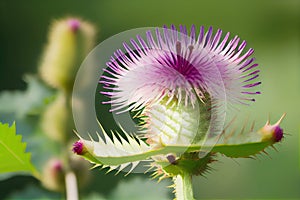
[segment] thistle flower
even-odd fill
[[[220,120],[216,116],[212,117],[212,109],[221,104],[245,103],[245,101],[256,101],[252,96],[261,92],[250,90],[261,83],[256,80],[259,75],[258,64],[254,63],[254,58],[250,58],[254,50],[250,49],[244,53],[247,41],[242,41],[239,45],[240,39],[236,36],[228,42],[229,32],[222,38],[222,30],[218,29],[214,36],[212,26],[205,33],[203,25],[196,37],[196,27],[192,26],[189,35],[186,27],[182,26],[177,30],[173,25],[169,28],[165,26],[162,30],[156,29],[155,33],[156,41],[150,30],[146,34],[146,41],[139,35],[134,39],[129,40],[133,49],[126,43],[122,44],[126,51],[118,50],[107,64],[108,68],[104,70],[111,75],[103,75],[100,81],[108,91],[100,92],[112,98],[107,103],[112,104],[112,111],[122,112],[144,108],[141,116],[149,117],[143,128],[148,130],[145,135],[149,143],[159,146],[167,144],[189,144],[203,141],[208,132],[215,132],[222,133],[222,128],[216,128]],[[205,119],[199,119],[203,114]],[[217,130],[209,130],[209,123],[211,128]],[[195,109],[196,103],[199,110]]]
[[[185,101],[186,106],[188,103],[194,104],[198,97],[203,100],[206,93],[217,96],[223,89],[227,99],[233,102],[242,102],[245,100],[255,101],[253,97],[247,95],[260,94],[258,91],[251,91],[250,89],[262,83],[256,80],[260,71],[255,68],[259,65],[254,62],[254,58],[249,58],[254,51],[250,48],[245,54],[246,41],[242,41],[239,45],[240,39],[236,36],[228,42],[230,33],[227,33],[222,40],[222,30],[218,29],[214,36],[212,26],[205,33],[203,25],[200,29],[200,34],[196,36],[196,27],[192,26],[189,35],[186,27],[180,26],[179,32],[172,24],[170,29],[165,26],[162,31],[156,28],[156,41],[150,31],[147,32],[147,43],[142,37],[138,35],[136,40],[131,39],[131,44],[134,48],[134,50],[126,43],[123,44],[126,51],[125,53],[120,50],[115,51],[115,58],[106,64],[110,67],[106,71],[113,76],[102,76],[103,80],[100,82],[113,91],[107,92],[101,92],[114,99],[106,103],[111,103],[115,106],[117,110],[129,105],[129,109],[150,104],[151,105],[165,98],[169,101],[176,98],[178,102]]]
[[[140,35],[130,40],[130,44],[122,43],[126,53],[119,49],[107,64],[106,73],[101,76],[100,82],[106,90],[100,92],[112,99],[103,103],[112,105],[111,112],[120,113],[130,111],[137,112],[135,116],[143,120],[140,126],[143,135],[130,135],[124,131],[124,135],[112,131],[112,137],[107,134],[100,124],[103,135],[98,135],[98,141],[81,139],[72,146],[74,152],[100,167],[121,170],[126,169],[130,172],[142,161],[150,161],[150,169],[156,169],[152,176],[160,179],[173,177],[176,199],[193,199],[191,177],[195,175],[202,175],[210,169],[209,164],[215,161],[216,154],[220,153],[231,158],[255,156],[282,139],[284,130],[279,126],[285,114],[272,126],[269,121],[260,129],[255,131],[253,125],[248,131],[244,126],[238,135],[224,127],[223,114],[226,110],[227,104],[246,104],[250,101],[255,101],[254,95],[261,93],[255,88],[262,83],[258,81],[259,71],[252,55],[253,49],[245,50],[246,42],[241,40],[236,36],[229,41],[229,32],[222,39],[222,32],[219,28],[214,35],[212,27],[205,32],[203,26],[196,37],[196,27],[192,26],[189,34],[185,26],[180,26],[178,32],[173,24],[170,28],[156,29],[154,33],[149,30],[146,34],[146,40]],[[223,137],[219,140],[221,133]]]

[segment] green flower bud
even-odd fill
[[[197,143],[204,138],[209,126],[210,120],[210,103],[209,101],[205,104],[201,102],[197,106],[187,105],[183,102],[178,102],[178,100],[174,98],[172,101],[166,103],[166,100],[162,100],[146,110],[143,114],[147,116],[145,125],[144,127],[147,131],[145,135],[147,139],[147,143],[154,147],[158,147],[168,145],[189,144],[193,144]]]
[[[58,20],[53,23],[51,27],[47,45],[45,49],[44,54],[41,60],[41,63],[39,71],[41,76],[46,83],[55,88],[63,90],[67,92],[71,92],[77,71],[81,63],[87,54],[93,46],[95,37],[95,29],[90,23],[74,18],[68,18],[66,19]]]
[[[90,141],[85,140],[81,139],[73,144],[73,146],[72,151],[76,154],[81,156],[87,160],[88,160],[93,163],[97,163],[97,159],[94,157],[97,155],[94,155],[94,147],[92,142]]]
[[[62,191],[64,190],[65,178],[64,180],[65,173],[62,161],[60,159],[56,158],[51,158],[45,165],[43,171],[41,180],[44,187],[50,190],[55,191]]]
[[[280,142],[284,136],[283,131],[283,130],[280,126],[280,124],[285,116],[287,114],[283,114],[281,118],[273,125],[271,125],[269,119],[267,122],[264,127],[262,127],[259,131],[259,132],[262,136],[262,141],[271,141],[273,143]]]
[[[57,97],[47,108],[42,117],[41,122],[42,129],[49,137],[50,138],[57,141],[65,141],[73,134],[72,130],[74,129],[74,124],[73,124],[71,108],[69,103],[66,99],[64,95],[62,93],[57,96]]]

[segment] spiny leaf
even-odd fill
[[[145,159],[136,160],[132,162],[131,161],[127,162],[122,162],[124,161],[119,162],[117,161],[107,162],[107,158],[112,158],[117,157],[124,158],[128,156],[133,156],[137,154],[148,151],[150,148],[145,142],[140,139],[130,135],[126,133],[126,140],[120,134],[112,132],[112,140],[108,135],[100,124],[103,133],[104,139],[102,139],[98,134],[98,140],[97,142],[92,139],[89,141],[81,139],[80,142],[75,143],[74,146],[73,151],[78,154],[84,157],[92,163],[96,164],[96,168],[98,166],[105,168],[109,167],[108,173],[109,172],[116,169],[118,172],[122,171],[126,167],[130,166],[129,173],[138,165],[140,161]],[[103,157],[104,161],[101,161]]]
[[[169,145],[153,148],[147,145],[144,141],[129,135],[124,132],[126,139],[125,139],[119,134],[117,134],[118,138],[113,134],[113,140],[103,131],[105,142],[100,136],[98,141],[89,141],[81,139],[81,145],[83,145],[85,151],[74,151],[78,154],[81,155],[91,162],[97,165],[111,166],[111,169],[119,168],[119,170],[131,164],[133,166],[140,161],[151,159],[152,156],[165,155],[172,153],[179,155],[184,153],[193,152],[199,152],[204,149],[211,149],[211,153],[220,153],[230,157],[248,157],[253,156],[261,152],[266,148],[281,140],[283,133],[279,125],[284,116],[274,125],[267,124],[257,131],[253,131],[252,128],[248,131],[243,130],[238,140],[230,141],[228,142],[224,140],[217,144],[212,146],[206,145],[207,146],[195,145]],[[278,136],[281,136],[280,140]]]
[[[21,142],[23,136],[19,135],[16,135],[16,129],[15,122],[10,128],[8,124],[4,124],[0,123],[0,173],[19,172],[28,172],[37,177],[38,175],[36,170],[32,164],[30,160],[30,153],[26,153],[25,151],[26,147],[26,143]]]

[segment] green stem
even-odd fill
[[[69,200],[78,200],[78,191],[77,180],[76,176],[73,172],[69,171],[71,172],[67,172],[66,176],[65,174],[66,191],[66,199]]]
[[[182,172],[182,173],[177,175],[173,178],[175,191],[176,200],[194,200],[193,194],[192,181],[192,175],[186,172]]]
[[[65,156],[65,162],[67,171],[65,175],[65,182],[66,196],[66,200],[77,200],[79,199],[79,195],[77,179],[76,175],[72,169],[71,166],[71,159],[69,151],[69,145],[68,147],[71,137],[71,131],[70,129],[70,133],[66,135],[65,139],[63,142],[63,148],[65,148],[64,152],[66,152],[64,158]],[[64,91],[64,92],[66,99],[66,107],[71,110],[71,101],[72,95],[70,92],[66,91]]]

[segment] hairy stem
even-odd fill
[[[192,182],[192,178],[191,174],[185,172],[181,172],[183,173],[179,174],[173,178],[175,191],[176,200],[194,200],[193,193]]]
[[[70,171],[68,172],[67,172],[65,177],[66,191],[66,199],[69,200],[78,200],[78,194],[77,179],[75,174],[73,173],[75,172]]]

